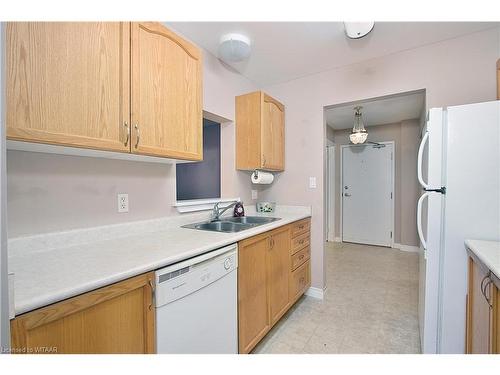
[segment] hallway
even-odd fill
[[[331,353],[420,353],[420,347],[418,325],[418,254],[388,248],[344,243],[328,243],[325,252],[327,267],[327,287],[323,300],[305,296],[283,317],[255,349],[252,353]]]

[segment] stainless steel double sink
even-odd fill
[[[201,230],[230,233],[233,233],[253,228],[257,226],[262,225],[276,221],[281,219],[279,218],[266,217],[258,216],[246,216],[242,217],[232,217],[222,218],[218,220],[208,222],[204,222],[189,224],[181,227],[186,228]]]

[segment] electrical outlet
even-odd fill
[[[316,177],[309,177],[309,188],[315,188],[317,187],[316,182]]]
[[[251,190],[251,196],[252,200],[258,199],[258,191],[256,190]]]
[[[118,213],[122,213],[129,212],[129,203],[128,194],[119,194],[117,195],[118,203]]]

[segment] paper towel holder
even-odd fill
[[[261,171],[257,169],[256,169],[252,172],[251,179],[252,183],[257,184],[259,184],[260,183],[255,181],[258,180],[258,176],[260,172],[264,173],[269,174],[273,177],[275,176],[270,172],[266,171]],[[272,183],[272,179],[271,182],[269,183]]]

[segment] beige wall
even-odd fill
[[[338,104],[426,88],[426,102],[427,108],[493,100],[495,99],[495,62],[499,55],[499,29],[491,29],[419,48],[316,74],[264,88],[268,92],[286,105],[286,171],[277,177],[272,188],[266,192],[266,198],[278,201],[283,204],[307,204],[313,207],[312,230],[312,287],[323,288],[325,284],[323,255],[324,247],[324,185],[326,128],[324,124],[323,111],[325,106]],[[317,189],[308,188],[309,176],[315,176],[317,180]]]
[[[418,239],[416,229],[416,203],[419,196],[418,183],[416,175],[416,164],[420,133],[420,123],[418,119],[392,124],[387,124],[367,127],[369,135],[369,140],[374,142],[393,141],[395,145],[394,153],[395,169],[394,218],[394,243],[412,246],[418,246]],[[350,129],[334,131],[335,155],[335,180],[336,192],[335,213],[335,237],[341,237],[340,227],[341,217],[340,202],[342,189],[340,171],[340,161],[341,145],[349,144]]]
[[[420,89],[427,89],[427,106],[432,107],[493,100],[495,96],[495,62],[499,55],[498,29],[477,33],[310,76],[265,88],[267,92],[283,102],[286,107],[286,171],[277,175],[273,186],[261,188],[259,200],[270,199],[282,204],[311,205],[313,209],[312,230],[312,285],[321,289],[325,284],[323,255],[324,223],[324,151],[326,139],[323,112],[325,106]],[[93,225],[102,217],[107,223],[173,214],[170,205],[175,189],[173,171],[149,164],[91,159],[85,161],[60,156],[35,154],[16,157],[11,154],[8,158],[8,223],[10,236]],[[252,82],[227,69],[214,57],[206,53],[204,63],[204,110],[230,120],[234,119],[234,96],[257,89]],[[227,197],[238,195],[250,202],[250,186],[247,173],[234,171],[234,126],[226,123],[222,132],[222,194]],[[116,214],[116,191],[128,192],[130,186],[137,186],[130,198],[130,213]],[[308,188],[309,176],[317,177],[317,189]],[[151,176],[151,184],[145,182],[145,176]]]
[[[172,205],[176,199],[175,186],[175,166],[124,161],[10,151],[7,156],[8,196],[8,237],[54,231],[144,219],[177,214]],[[252,83],[241,75],[227,69],[212,54],[204,53],[204,110],[216,115],[223,121],[221,136],[221,172],[222,176],[221,193],[223,197],[240,197],[247,203],[251,202],[249,176],[243,172],[236,172],[234,166],[234,96],[257,89]],[[117,193],[129,193],[130,213],[117,213]]]

